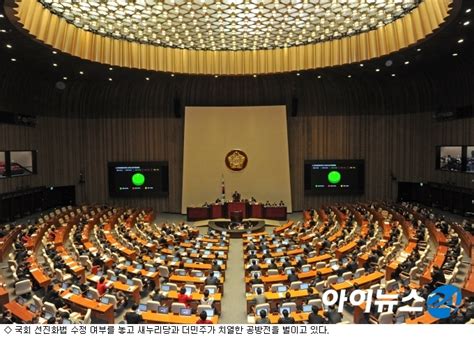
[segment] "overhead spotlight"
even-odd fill
[[[171,74],[171,77],[174,77],[175,75],[176,74]]]
[[[453,53],[452,56],[454,57],[458,56],[458,53]]]
[[[380,72],[380,69],[378,68],[374,71],[379,72]]]
[[[296,76],[300,76],[300,73],[296,73]]]
[[[145,80],[148,81],[151,79],[148,77],[146,77]]]
[[[0,14],[0,18],[4,18],[4,15],[2,14]]]
[[[465,13],[470,13],[471,12],[471,8],[467,8],[469,9],[466,9]]]
[[[80,76],[81,75],[84,75],[84,72],[83,71],[79,71]]]
[[[53,54],[57,54],[57,51],[53,50],[52,53]]]
[[[391,74],[392,77],[396,77],[396,74],[394,73]]]
[[[320,75],[318,75],[317,78],[320,79],[323,77]]]
[[[113,68],[111,67],[109,67],[109,71],[113,71]]]
[[[403,63],[406,65],[410,64],[410,60],[409,62],[408,60]]]
[[[460,38],[462,39],[460,39],[457,41],[459,44],[464,42],[464,39]]]
[[[387,67],[391,67],[393,65],[393,61],[392,60],[388,60],[385,62],[385,66]]]
[[[466,21],[462,24],[465,26],[468,26],[470,23],[470,21]]]
[[[349,75],[346,77],[351,78],[352,78],[352,75]]]
[[[255,78],[258,76],[255,74],[252,76]]]
[[[53,67],[58,67],[58,64],[57,63],[53,63]]]
[[[65,75],[63,78],[63,80],[67,80],[68,79]]]
[[[358,66],[363,67],[364,67],[364,64],[362,63]]]
[[[13,62],[14,62],[18,61],[14,58],[11,58],[12,63]]]
[[[12,47],[12,45],[8,44],[6,44],[6,48],[7,48],[11,49]]]
[[[421,48],[417,48],[417,52],[421,52],[422,49]]]
[[[0,31],[1,33],[5,33],[8,32],[4,29],[1,29]]]
[[[114,80],[112,78],[108,78],[108,81],[112,82]]]
[[[214,75],[215,78],[218,78],[218,75]]]

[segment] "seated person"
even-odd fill
[[[266,310],[261,309],[259,313],[260,318],[256,320],[256,324],[271,324],[271,322],[269,318],[268,319]]]
[[[256,296],[254,298],[256,306],[257,305],[263,304],[267,302],[265,295],[264,295],[262,290],[259,286],[256,291]]]
[[[342,314],[337,311],[334,305],[331,305],[328,310],[325,314],[325,315],[328,319],[328,324],[336,324],[341,322],[342,320]]]
[[[126,313],[124,318],[128,325],[129,324],[138,324],[142,321],[142,317],[136,312],[138,308],[138,304],[134,304],[131,309],[131,310]]]
[[[100,296],[103,296],[107,291],[107,285],[105,281],[105,277],[103,275],[101,278],[100,276],[99,282],[97,284],[97,288],[96,288]]]
[[[308,324],[326,324],[327,322],[325,318],[320,315],[319,314],[320,309],[318,306],[314,305],[313,305],[311,309],[312,311],[309,315],[308,320]]]
[[[299,279],[297,275],[296,276],[295,271],[296,270],[292,269],[290,275],[288,275],[288,280],[291,284],[291,282],[299,281]]]
[[[287,309],[284,309],[282,312],[283,317],[279,318],[278,323],[279,324],[295,324],[295,320],[294,318],[289,316],[289,313]]]
[[[207,319],[207,313],[206,311],[202,311],[199,316],[201,318],[196,321],[196,324],[207,324],[205,325],[213,324],[212,321]]]
[[[186,294],[186,288],[182,287],[178,295],[178,302],[186,305],[186,307],[189,307],[189,303],[192,301],[192,297]]]
[[[252,285],[257,284],[263,284],[262,278],[261,280],[258,275],[259,274],[254,274],[253,277],[254,278],[250,280],[250,282]]]
[[[218,278],[214,276],[214,272],[212,270],[207,278],[206,276],[205,283],[205,285],[215,285],[217,286],[219,282],[219,280]]]

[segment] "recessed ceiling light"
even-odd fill
[[[406,65],[410,64],[410,60],[409,62],[408,60],[403,63]]]
[[[374,71],[379,72],[380,72],[380,69],[378,68]]]
[[[80,76],[81,75],[84,75],[84,72],[83,71],[79,71]]]
[[[391,74],[392,77],[396,77],[396,74],[394,73]]]
[[[296,73],[297,76],[300,76],[300,73]]]
[[[53,67],[57,67],[58,65],[59,64],[53,63]]]
[[[346,77],[350,78],[353,76],[349,75]]]
[[[460,38],[462,39],[460,39],[457,41],[459,44],[464,42],[464,39]]]
[[[0,32],[2,33],[6,33],[6,30],[5,29],[1,29]]]
[[[421,48],[417,48],[417,52],[421,52]]]
[[[214,75],[215,78],[218,78],[218,75]]]
[[[111,67],[109,67],[109,71],[113,71],[113,68]]]
[[[151,79],[148,77],[146,77],[145,80],[148,81]]]
[[[456,57],[457,55],[458,57],[458,53],[453,53],[452,56]]]
[[[462,24],[465,26],[466,26],[470,24],[470,21],[466,21]]]
[[[318,75],[317,78],[320,79],[323,77],[320,75]]]
[[[176,74],[171,74],[171,77],[174,77],[175,75]]]
[[[469,9],[465,9],[467,10],[464,12],[469,13],[471,12],[471,8],[467,8]]]
[[[0,18],[4,18],[4,15],[2,14],[0,14]]]
[[[57,54],[57,51],[53,50],[52,53],[53,54]]]
[[[69,79],[65,76],[62,78],[65,80]]]
[[[108,78],[109,81],[113,81],[113,79],[112,78]]]
[[[12,45],[8,44],[6,44],[6,47],[10,49],[12,48]]]
[[[364,67],[364,64],[362,63],[361,62],[360,67]]]
[[[255,78],[258,76],[255,74],[252,76]]]
[[[18,61],[14,58],[11,58],[12,63],[13,62],[14,62]]]

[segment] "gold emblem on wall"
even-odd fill
[[[235,149],[233,150],[232,150],[226,155],[225,160],[226,165],[230,170],[235,171],[239,171],[243,170],[247,166],[248,160],[246,153],[240,150]]]

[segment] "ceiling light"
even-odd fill
[[[300,73],[296,73],[296,76],[300,76]]]
[[[470,21],[466,21],[462,24],[465,26],[468,26],[470,23]]]
[[[59,64],[53,63],[53,67],[57,67],[58,65]]]
[[[0,14],[0,18],[4,18],[4,15],[2,14]]]
[[[258,76],[255,74],[252,76],[255,78]]]
[[[171,74],[171,77],[174,77],[175,75],[176,74]]]
[[[469,13],[471,12],[471,8],[467,8],[469,9],[465,9],[467,10],[464,12]]]
[[[57,54],[57,51],[53,50],[52,53],[53,54]]]
[[[84,75],[84,72],[83,71],[79,71],[80,76],[81,75]]]
[[[146,77],[145,80],[148,81],[151,79],[148,77]]]
[[[6,44],[6,47],[10,49],[12,48],[12,45],[8,44]]]
[[[166,47],[196,50],[254,50],[283,48],[338,39],[377,29],[403,17],[419,6],[422,2],[418,0],[391,0],[389,5],[383,5],[384,1],[378,0],[346,0],[342,1],[330,0],[291,1],[271,0],[171,0],[167,1],[145,0],[118,0],[112,1],[84,0],[78,1],[38,0],[48,11],[81,29],[103,36],[139,43],[156,45]],[[188,39],[191,28],[197,38]]]
[[[1,33],[5,33],[8,32],[4,29],[1,29],[0,31]]]
[[[394,73],[391,74],[392,77],[396,77],[396,74]]]
[[[109,67],[109,71],[113,71],[113,68],[111,67]]]
[[[374,71],[379,72],[380,72],[380,69],[378,68]]]
[[[417,52],[421,52],[421,48],[417,48]]]
[[[347,76],[348,78],[352,78],[352,76],[350,75]]]
[[[63,78],[63,80],[67,80],[68,79],[65,75]]]
[[[108,78],[108,82],[109,80],[110,82],[114,80],[112,78]]]
[[[362,63],[358,66],[363,67],[364,67],[364,64]]]
[[[13,62],[14,62],[18,61],[14,58],[11,58],[12,63]]]
[[[317,78],[320,79],[323,77],[320,75],[318,75]]]
[[[408,60],[403,63],[406,65],[410,64],[410,60],[409,62]]]
[[[462,39],[460,39],[457,41],[459,44],[464,42],[464,39],[460,38]]]
[[[458,56],[458,53],[453,53],[452,56],[454,57]]]
[[[218,78],[218,75],[214,75],[215,78]]]

